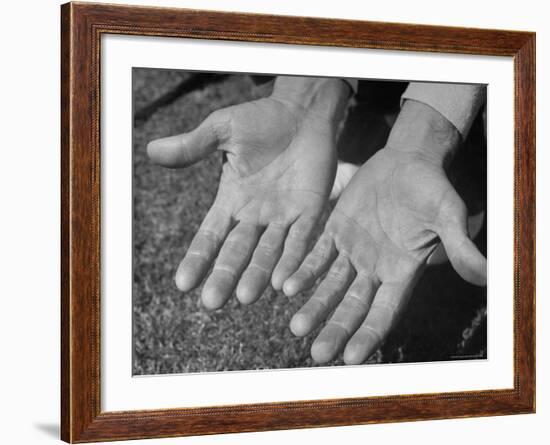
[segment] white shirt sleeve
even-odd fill
[[[410,99],[423,103],[433,108],[451,122],[464,138],[468,135],[472,124],[480,109],[486,100],[485,87],[481,85],[457,84],[435,83],[411,82],[401,97],[401,107],[406,99]]]

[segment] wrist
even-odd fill
[[[296,113],[303,115],[309,115],[333,122],[337,122],[342,118],[349,98],[351,94],[351,89],[349,85],[341,79],[335,78],[316,78],[284,76],[278,76],[275,82],[273,92],[271,96],[274,99],[284,103]]]
[[[433,108],[421,102],[413,100],[406,100],[388,138],[387,148],[393,151],[405,153],[424,159],[441,166],[445,166],[453,157],[461,142],[461,137],[459,131],[446,118]]]

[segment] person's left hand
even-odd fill
[[[361,364],[377,350],[397,321],[431,253],[441,241],[454,268],[466,281],[483,286],[486,281],[486,260],[468,237],[466,206],[449,181],[443,168],[444,150],[440,153],[402,146],[390,137],[389,145],[377,153],[360,168],[346,188],[327,222],[324,232],[297,272],[284,283],[283,290],[290,297],[312,286],[319,277],[328,272],[310,299],[295,315],[291,321],[291,331],[298,336],[305,336],[315,329],[335,311],[312,345],[311,354],[316,362],[328,362],[342,351],[345,364]],[[415,110],[408,108],[403,119],[415,119]]]

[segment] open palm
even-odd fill
[[[329,361],[343,350],[345,363],[361,364],[379,347],[401,314],[430,254],[441,241],[454,268],[463,278],[474,284],[483,285],[486,280],[486,260],[468,237],[466,226],[467,213],[465,205],[447,178],[441,166],[413,153],[405,153],[386,147],[370,159],[355,175],[344,191],[315,247],[295,274],[283,284],[286,295],[293,295],[313,285],[322,274],[329,271],[313,295],[291,321],[291,330],[298,336],[306,335],[331,316],[312,346],[312,357],[319,362]]]
[[[235,291],[241,303],[250,303],[259,298],[272,279],[274,287],[280,289],[284,281],[296,270],[306,254],[310,237],[327,201],[334,178],[336,162],[334,146],[334,123],[324,116],[312,113],[290,102],[269,97],[216,111],[192,132],[151,142],[147,150],[152,160],[166,167],[185,167],[218,150],[224,152],[227,160],[224,164],[216,199],[202,223],[176,273],[176,284],[180,290],[187,291],[199,285],[211,270],[202,290],[202,299],[205,306],[212,309],[221,307]]]

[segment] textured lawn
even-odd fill
[[[174,171],[151,165],[146,156],[146,143],[152,139],[191,130],[215,109],[252,99],[266,93],[266,87],[256,88],[248,76],[230,76],[216,79],[173,98],[169,94],[191,76],[187,73],[161,70],[135,69],[133,77],[134,113],[147,109],[135,123],[133,137],[134,188],[133,217],[133,278],[134,374],[153,374],[300,367],[315,366],[308,352],[315,335],[300,339],[293,336],[288,327],[291,317],[306,300],[309,294],[303,294],[291,299],[271,289],[254,305],[242,307],[234,297],[221,311],[207,312],[199,303],[200,289],[183,294],[176,289],[173,280],[175,270],[215,196],[221,165],[221,156],[214,156],[185,170]],[[417,286],[406,313],[384,346],[370,361],[378,363],[447,360],[458,357],[471,358],[486,358],[486,290],[466,284],[447,264],[428,269]],[[476,242],[485,253],[484,231]],[[471,185],[463,188],[465,194],[473,194]],[[343,365],[339,359],[331,364]]]

